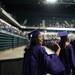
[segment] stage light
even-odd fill
[[[46,0],[47,3],[56,3],[58,1],[56,0]]]

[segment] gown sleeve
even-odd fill
[[[65,70],[64,66],[63,65],[57,55],[56,57],[56,54],[51,54],[49,55],[45,52],[45,48],[43,47],[38,48],[40,49],[37,48],[39,52],[39,54],[38,58],[39,56],[38,61],[39,59],[39,64],[42,64],[40,65],[40,69],[41,69],[45,72],[50,73],[55,75],[59,75],[59,73]],[[38,52],[37,51],[37,53],[38,53]]]

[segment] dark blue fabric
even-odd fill
[[[56,55],[50,55],[52,56],[46,54],[48,53],[45,52],[45,48],[39,45],[36,46],[32,49],[30,49],[26,52],[24,56],[23,69],[23,75],[46,75],[48,73],[52,73],[52,75],[62,75],[60,73],[64,71],[64,68],[60,61]]]
[[[61,62],[59,58],[59,57],[54,54],[50,55],[49,56],[50,64],[49,68],[50,67],[54,75],[57,75],[59,72],[59,74],[63,71],[65,70],[64,66]]]
[[[71,67],[75,67],[75,55],[74,50],[71,44],[69,44],[67,48],[70,52],[71,56],[70,54],[71,58]]]
[[[71,75],[71,70],[73,66],[74,68],[75,64],[75,55],[72,47],[70,43],[65,49],[61,43],[60,45],[61,47],[60,58],[65,67],[66,71],[66,75]]]

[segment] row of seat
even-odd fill
[[[0,30],[0,50],[5,50],[9,48],[13,48],[25,45],[25,43],[26,45],[28,40],[27,39],[20,36],[14,35],[15,34],[10,34],[6,32],[1,32]]]

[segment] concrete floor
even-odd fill
[[[5,60],[18,58],[23,58],[24,52],[24,50],[25,46],[22,46],[17,48],[5,50],[4,51],[0,51],[0,60]]]

